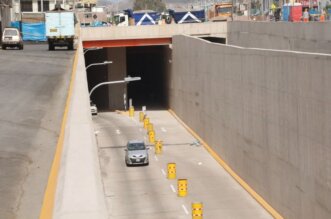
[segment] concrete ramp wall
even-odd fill
[[[170,107],[220,155],[235,171],[242,178],[272,206],[286,218],[310,219],[315,218],[331,218],[331,79],[331,55],[323,55],[303,53],[240,48],[211,43],[203,40],[185,36],[174,36],[173,41],[173,57],[170,87]]]
[[[298,22],[300,23],[286,22],[262,22],[240,21],[236,21],[232,22],[228,22],[228,44],[246,47],[265,48],[271,49],[288,50],[303,51],[310,52],[331,53],[331,22],[314,22],[306,23]]]

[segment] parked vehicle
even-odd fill
[[[144,145],[146,144],[142,141],[136,140],[130,140],[132,141],[128,141],[128,142],[125,149],[125,162],[127,166],[136,165],[149,165],[149,157],[148,152],[149,148]]]
[[[185,23],[200,23],[205,21],[205,10],[201,10],[183,11],[179,11],[169,10],[170,17],[171,15],[176,23],[180,24]]]
[[[216,3],[214,4],[212,9],[209,12],[209,20],[213,22],[223,21],[227,21],[232,15],[233,6],[232,1],[226,2],[225,0],[224,2]]]
[[[23,42],[21,34],[17,28],[5,28],[3,32],[2,39],[2,49],[4,50],[8,47],[15,47],[21,50],[23,50]]]
[[[96,104],[94,104],[91,100],[90,102],[90,107],[92,116],[93,115],[97,115],[98,114],[98,110]]]
[[[160,19],[160,13],[153,11],[149,10],[141,11],[132,11],[131,9],[127,9],[122,12],[115,15],[113,19],[115,23],[116,26],[132,26],[149,25],[153,25],[158,24],[158,20]]]
[[[69,49],[67,50],[72,50],[74,49],[75,27],[75,17],[74,12],[70,11],[66,11],[62,9],[57,8],[52,11],[48,12],[46,12],[45,20],[46,24],[46,34],[48,42],[49,48],[49,50],[54,50],[56,45],[57,46],[65,46]]]

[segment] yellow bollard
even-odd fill
[[[167,176],[168,179],[175,179],[176,177],[176,164],[174,163],[168,163],[167,168],[168,169]]]
[[[134,108],[132,105],[129,109],[129,117],[134,117]]]
[[[162,152],[162,142],[163,141],[159,140],[155,142],[155,154],[161,154]]]
[[[142,122],[143,122],[144,118],[144,116],[145,116],[143,112],[140,112],[139,115],[139,121]]]
[[[151,143],[155,143],[155,132],[154,131],[150,131],[149,133],[148,131],[149,139],[150,144]]]
[[[147,130],[148,132],[153,131],[154,131],[153,124],[151,123],[150,122],[147,126]]]
[[[146,130],[149,123],[149,119],[150,118],[146,117],[144,119],[144,127]]]
[[[178,179],[177,183],[178,191],[178,196],[181,197],[185,197],[187,194],[187,179]]]
[[[197,203],[192,203],[192,219],[202,219],[203,217],[203,204],[200,202],[195,202]]]

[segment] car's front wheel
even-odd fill
[[[6,50],[6,46],[4,45],[2,45],[2,50]]]

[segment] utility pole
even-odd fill
[[[3,32],[4,28],[10,26],[10,9],[12,6],[12,1],[10,0],[0,0],[0,11],[2,24],[1,29],[1,33]]]

